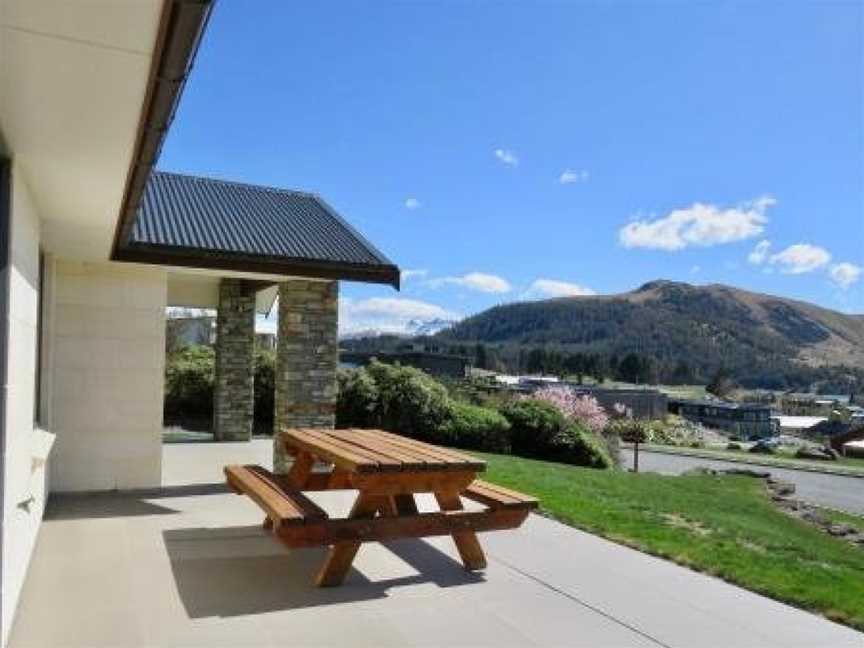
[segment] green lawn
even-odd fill
[[[844,523],[856,529],[860,532],[864,532],[864,517],[859,516],[831,509],[819,508],[819,512],[823,514],[828,519],[835,523]]]
[[[560,521],[724,579],[763,594],[821,614],[836,621],[864,630],[864,551],[833,538],[776,510],[765,495],[762,480],[739,476],[668,476],[601,471],[507,456],[483,454],[488,463],[486,479],[539,497],[544,512]]]

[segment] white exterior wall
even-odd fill
[[[2,640],[5,645],[44,509],[46,490],[44,464],[35,465],[33,461],[34,438],[34,411],[36,370],[39,267],[40,220],[27,185],[19,167],[15,164],[12,171],[10,262],[9,273],[8,349],[7,366],[5,440],[5,468],[3,497],[4,519],[2,538],[3,565],[2,576]]]
[[[54,270],[53,330],[51,356],[51,421],[57,439],[51,461],[51,491],[78,491],[159,487],[161,482],[161,447],[167,274],[161,269],[115,263],[94,263],[57,259]]]

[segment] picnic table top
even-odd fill
[[[486,465],[484,461],[457,451],[436,446],[381,430],[353,429],[289,428],[279,432],[279,439],[290,448],[308,453],[343,470],[359,473],[394,472],[462,471],[484,472]]]

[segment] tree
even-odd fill
[[[624,357],[618,365],[618,375],[620,379],[626,382],[641,384],[653,382],[654,373],[653,364],[650,358],[631,352]]]
[[[693,371],[687,362],[683,360],[679,360],[676,365],[671,377],[672,377],[672,382],[676,384],[688,384],[693,382]]]
[[[724,367],[720,367],[715,373],[708,385],[706,387],[706,391],[720,398],[726,398],[735,390],[737,386],[730,374]]]
[[[490,369],[488,361],[487,352],[485,345],[478,343],[475,348],[475,364],[477,368],[484,369]]]

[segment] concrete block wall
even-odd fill
[[[7,349],[5,434],[2,503],[3,508],[2,547],[3,568],[0,589],[2,593],[2,641],[5,645],[43,514],[47,495],[45,465],[34,463],[33,458],[35,438],[34,419],[36,392],[36,360],[38,327],[40,256],[40,217],[21,168],[13,164],[10,197],[10,253],[8,275]]]
[[[220,283],[215,350],[214,403],[213,428],[216,441],[239,441],[251,439],[253,420],[254,358],[255,290],[248,282],[238,279],[222,279]]]
[[[165,349],[166,272],[157,268],[116,263],[95,263],[58,259],[55,263],[52,350],[50,415],[57,438],[51,462],[51,491],[83,491],[158,487],[161,482],[161,444]]]
[[[275,431],[288,427],[323,427],[330,428],[334,427],[337,394],[336,373],[338,362],[338,281],[293,280],[280,284],[276,371],[275,414]],[[274,444],[274,471],[285,472],[290,465],[279,444]]]

